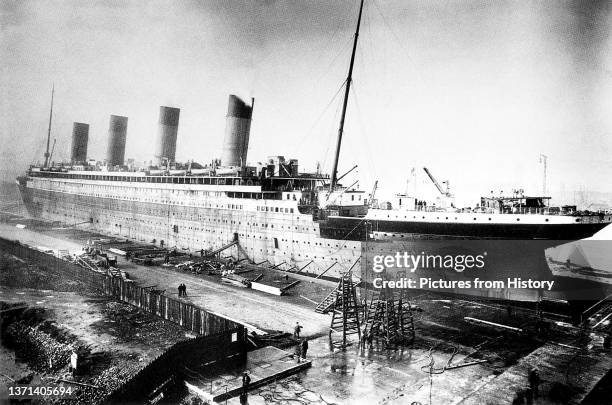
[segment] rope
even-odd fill
[[[366,221],[366,218],[365,217],[361,219],[357,225],[346,234],[344,238],[338,240],[345,242],[342,245],[334,251],[333,252],[332,254],[339,252],[342,248],[343,249],[346,244],[346,241],[349,235],[356,229],[365,221]]]
[[[458,348],[453,345],[452,347],[452,351],[451,355],[448,360],[444,366],[439,368],[435,368],[435,360],[433,356],[433,350],[442,343],[438,343],[430,348],[426,357],[430,358],[429,359],[429,363],[421,367],[421,371],[422,371],[431,375],[436,374],[440,374],[444,373],[451,364],[455,356],[458,352]]]
[[[311,126],[307,132],[300,138],[298,142],[296,142],[294,147],[295,151],[299,151],[301,146],[303,145],[304,141],[311,139],[310,135],[316,126],[321,120],[329,108],[334,102],[337,98],[346,83],[346,78],[341,84],[315,121]],[[329,150],[329,144],[328,147]]]

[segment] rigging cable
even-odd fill
[[[378,176],[376,170],[376,166],[373,159],[372,154],[372,150],[368,142],[368,137],[364,131],[365,127],[360,107],[359,106],[357,91],[357,86],[353,86],[354,90],[352,93],[352,96],[354,100],[355,108],[359,122],[359,127],[360,131],[357,133],[360,135],[360,139],[365,145],[365,156],[367,160],[368,168],[369,169],[368,173],[372,173],[374,177],[370,179],[372,183]]]
[[[305,140],[310,139],[310,136],[316,125],[320,122],[324,115],[339,95],[345,84],[346,80],[344,80],[338,88],[333,96],[329,101],[318,117],[307,132],[300,138],[298,142],[294,144],[295,151],[299,151]]]
[[[323,153],[323,158],[321,162],[321,169],[325,168],[327,163],[327,159],[329,155],[329,151],[332,146],[334,146],[335,141],[333,135],[328,137],[327,136],[328,141],[327,143],[327,147],[324,154]],[[336,119],[340,113],[341,106],[341,102],[337,106],[334,116],[334,120],[332,121],[336,122],[337,120]],[[335,131],[335,128],[333,128],[332,131]],[[344,87],[344,83],[341,88]]]

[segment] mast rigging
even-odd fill
[[[341,145],[343,132],[348,100],[352,78],[353,69],[360,26],[364,1],[365,0],[361,0],[360,5],[356,31],[355,30],[352,52],[346,84],[345,92],[341,117],[337,140],[336,150],[333,167],[331,175],[330,191],[333,191],[337,184],[337,173],[339,156]]]
[[[50,144],[50,138],[52,122],[53,105],[54,93],[54,84],[52,88],[51,102],[48,131],[47,137],[46,150],[44,156],[45,160],[44,161],[44,166],[42,167],[48,167],[49,160],[50,154],[49,150]]]

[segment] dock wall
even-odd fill
[[[137,307],[145,311],[181,326],[187,330],[203,336],[209,336],[238,330],[242,331],[239,335],[245,335],[244,326],[218,315],[210,313],[201,307],[167,296],[161,292],[152,291],[151,289],[138,286],[134,282],[82,267],[76,264],[39,251],[15,241],[0,238],[0,250],[24,259],[32,261],[42,267],[51,268],[65,276],[82,282],[92,289],[100,291],[109,296]]]

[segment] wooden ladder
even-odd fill
[[[331,324],[329,332],[332,346],[344,348],[350,344],[347,339],[348,336],[356,334],[360,337],[361,334],[359,316],[359,309],[356,297],[356,284],[352,279],[352,272],[349,271],[343,275],[340,281],[339,286],[336,290],[336,298],[334,304]],[[341,340],[334,340],[334,334],[341,335]]]

